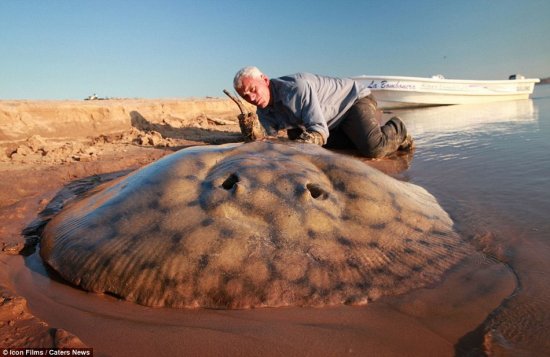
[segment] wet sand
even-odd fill
[[[490,218],[479,219],[479,210],[485,209],[475,197],[476,189],[467,185],[466,194],[444,188],[450,174],[441,174],[440,159],[454,154],[448,146],[437,148],[434,144],[444,130],[435,127],[441,123],[412,121],[423,111],[401,114],[417,138],[418,149],[412,158],[392,158],[368,163],[399,178],[417,183],[434,194],[460,225],[459,229],[488,254],[485,259],[465,262],[450,271],[442,283],[401,296],[382,299],[363,307],[296,308],[240,310],[232,311],[199,309],[195,310],[153,309],[121,301],[113,297],[87,293],[51,278],[33,248],[25,249],[24,230],[66,184],[77,179],[137,168],[182,147],[240,141],[236,119],[237,110],[230,101],[199,100],[201,110],[189,115],[191,105],[178,107],[173,101],[133,101],[129,103],[46,102],[50,114],[35,114],[41,103],[27,103],[32,109],[25,109],[23,103],[0,102],[1,163],[0,205],[0,239],[2,250],[0,257],[0,347],[90,346],[96,355],[172,355],[176,354],[227,355],[459,355],[486,350],[507,353],[507,344],[494,343],[508,337],[491,336],[491,329],[505,335],[498,326],[507,326],[506,317],[499,319],[501,309],[511,310],[533,300],[522,292],[534,289],[533,294],[543,291],[530,269],[521,263],[540,256],[525,249],[536,249],[542,242],[530,241],[510,258],[509,232],[522,229]],[[59,112],[50,108],[57,105],[67,112],[63,118],[77,117],[91,104],[97,110],[116,112],[117,125],[89,124],[84,119],[63,121],[63,137],[36,129],[43,122],[55,122]],[[530,342],[526,350],[540,348],[541,344]],[[452,138],[455,129],[449,128],[447,139]],[[213,109],[201,102],[216,102]],[[500,120],[505,122],[507,114],[500,113]],[[443,111],[436,115],[454,115]],[[101,120],[109,122],[109,114]],[[537,302],[535,312],[542,307]]]

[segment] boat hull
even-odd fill
[[[522,79],[483,81],[473,80],[459,80],[435,78],[382,76],[358,76],[353,78],[369,87],[377,101],[380,108],[385,109],[445,105],[481,103],[525,99],[529,98],[538,79]]]

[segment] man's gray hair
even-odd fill
[[[263,74],[257,67],[253,66],[248,66],[239,70],[236,74],[233,81],[233,85],[235,89],[237,89],[241,87],[243,78],[251,78],[260,79]]]

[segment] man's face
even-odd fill
[[[261,78],[243,77],[241,80],[241,87],[236,89],[240,96],[248,102],[258,107],[263,108],[267,107],[270,101],[270,97],[269,80],[265,75],[262,75]]]

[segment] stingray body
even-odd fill
[[[290,306],[317,306],[343,304],[363,304],[384,295],[399,294],[435,282],[465,255],[466,247],[454,232],[451,220],[432,195],[420,187],[394,179],[354,159],[332,153],[314,145],[255,142],[184,149],[117,180],[99,187],[85,197],[70,204],[47,224],[43,233],[40,252],[43,259],[66,280],[89,291],[110,293],[147,306],[235,308]]]

